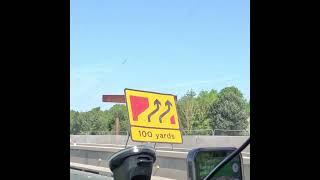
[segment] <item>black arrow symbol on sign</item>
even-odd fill
[[[155,114],[159,109],[159,108],[161,105],[160,101],[157,99],[154,101],[154,105],[158,106],[157,107],[156,109],[151,112],[148,116],[148,122],[152,121],[150,120],[151,116]]]
[[[162,119],[166,114],[170,112],[170,106],[172,106],[171,102],[168,100],[165,102],[166,107],[167,105],[168,107],[168,109],[160,115],[159,119],[160,123],[162,123]]]

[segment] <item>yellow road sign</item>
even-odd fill
[[[182,137],[180,129],[178,116],[175,99],[174,95],[151,92],[141,91],[139,90],[125,89],[125,94],[129,117],[131,133],[131,139],[134,141],[152,142],[173,143],[182,143]]]

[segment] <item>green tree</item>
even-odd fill
[[[81,131],[81,123],[79,117],[80,113],[76,111],[75,111],[73,115],[71,115],[71,116],[73,120],[72,120],[70,133],[73,134],[79,134]]]
[[[74,119],[76,111],[72,110],[70,110],[70,134],[73,134],[72,130],[73,132],[74,120]]]
[[[246,102],[246,111],[249,115],[250,117],[250,100],[247,104]]]
[[[241,92],[235,87],[228,87],[226,88],[225,88],[219,92],[217,102],[212,104],[210,109],[211,109],[209,116],[210,116],[210,124],[213,129],[238,130],[246,130],[249,124],[247,118],[248,120],[249,115],[247,111],[246,110],[246,101],[243,96]]]
[[[178,103],[177,108],[179,115],[180,121],[184,129],[189,131],[192,130],[193,120],[194,122],[195,117],[195,113],[196,103],[195,98],[196,94],[191,88],[185,95],[179,99]]]
[[[105,112],[101,111],[100,107],[95,107],[97,108],[94,108],[88,112],[86,112],[88,118],[87,121],[89,121],[90,127],[90,132],[95,134],[96,133],[99,131],[103,131],[107,129],[107,127],[105,123],[103,122],[105,122],[104,117],[105,119],[104,113]]]
[[[250,135],[250,100],[246,105],[246,112],[247,112],[249,117],[248,118],[248,126],[247,130],[249,133]]]
[[[86,134],[91,132],[92,128],[91,122],[87,112],[79,112],[79,116],[78,118],[80,129],[79,135],[80,134]]]
[[[121,105],[117,104],[113,106],[109,109],[109,110],[107,114],[108,129],[111,131],[115,131],[115,123],[116,117],[118,117],[120,122],[120,131],[127,131],[129,128],[129,124],[127,108],[125,105]]]
[[[210,124],[210,118],[209,114],[210,110],[210,105],[214,104],[216,102],[218,95],[217,96],[217,91],[213,90],[209,91],[201,91],[195,100],[196,100],[196,106],[194,110],[195,110],[195,119],[192,121],[193,123],[192,127],[195,129],[211,129]]]

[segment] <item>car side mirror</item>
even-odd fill
[[[187,156],[188,178],[188,180],[201,180],[205,178],[210,172],[212,170],[225,158],[234,151],[236,150],[236,148],[229,148],[197,148],[190,151]],[[243,168],[241,152],[233,158],[233,159],[220,169],[218,171],[211,180],[243,180]]]

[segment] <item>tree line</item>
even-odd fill
[[[233,87],[227,87],[218,92],[213,89],[209,91],[203,90],[197,94],[192,90],[187,91],[187,93],[177,100],[177,109],[180,122],[185,133],[210,134],[214,129],[231,130],[242,130],[250,132],[250,101],[246,100],[241,92],[238,88],[231,86]],[[125,105],[115,104],[109,109],[104,111],[97,107],[85,112],[79,112],[74,110],[70,110],[70,134],[91,134],[108,133],[112,134],[115,130],[115,121],[117,116],[119,118],[120,126],[120,133],[125,133],[129,128],[129,124],[127,108]]]

